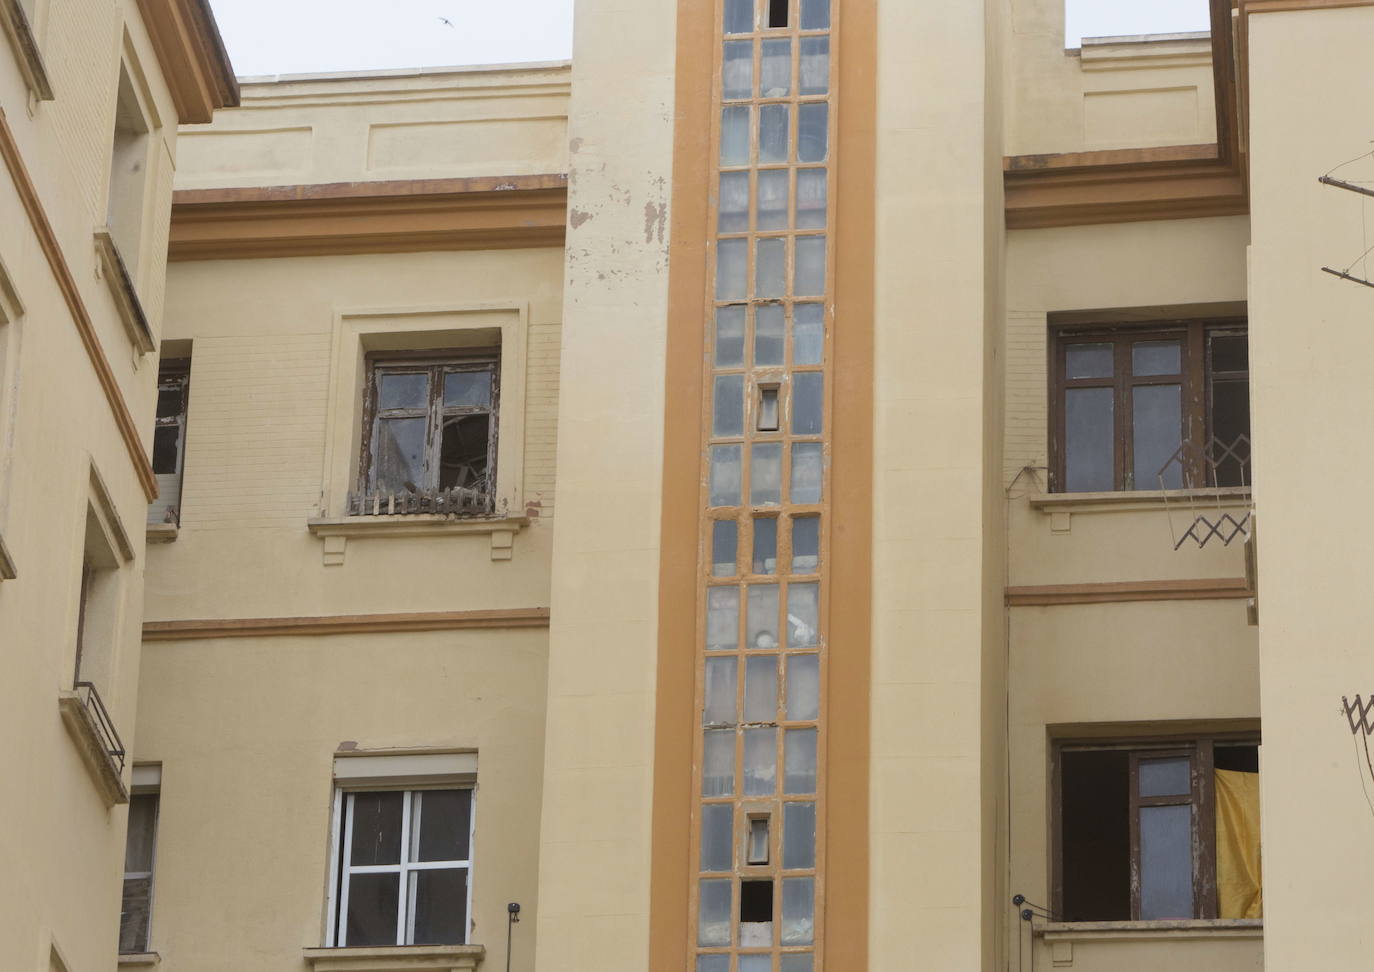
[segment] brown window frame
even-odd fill
[[[1050,492],[1067,492],[1066,391],[1076,388],[1113,388],[1113,491],[1160,488],[1157,481],[1138,486],[1134,482],[1132,402],[1133,388],[1152,385],[1182,384],[1183,441],[1195,447],[1185,465],[1182,488],[1211,486],[1201,452],[1212,436],[1213,379],[1238,380],[1241,372],[1227,372],[1215,377],[1208,365],[1209,337],[1221,333],[1245,333],[1248,341],[1247,318],[1231,318],[1161,321],[1138,324],[1052,325],[1049,344]],[[1181,339],[1180,371],[1174,374],[1136,377],[1131,374],[1131,345],[1140,341]],[[1067,347],[1080,344],[1111,344],[1113,348],[1113,374],[1108,378],[1066,378]]]
[[[428,418],[425,455],[425,483],[420,485],[419,495],[437,492],[439,488],[440,451],[442,447],[442,427],[445,419],[465,415],[486,414],[488,419],[487,465],[484,485],[486,512],[490,512],[495,500],[499,430],[501,349],[488,347],[477,349],[451,349],[422,352],[371,352],[365,356],[365,402],[357,484],[359,495],[375,491],[373,482],[375,466],[374,448],[378,421],[382,418]],[[428,402],[424,408],[386,410],[386,416],[379,415],[378,394],[382,374],[429,373]],[[489,406],[444,406],[443,401],[444,373],[486,371],[491,378],[491,398]]]
[[[1053,914],[1063,921],[1065,903],[1063,864],[1064,839],[1063,822],[1062,755],[1068,751],[1127,751],[1129,760],[1130,894],[1131,915],[1128,920],[1141,921],[1139,809],[1145,806],[1192,805],[1193,887],[1193,918],[1206,920],[1218,917],[1218,893],[1216,879],[1216,804],[1214,776],[1215,750],[1218,746],[1259,746],[1262,740],[1257,732],[1224,732],[1183,736],[1100,739],[1063,738],[1053,741],[1051,749],[1051,894]],[[1141,760],[1184,756],[1190,759],[1190,794],[1140,798],[1139,794],[1139,764]]]

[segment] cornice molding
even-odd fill
[[[1140,601],[1219,600],[1248,598],[1253,594],[1245,578],[1231,578],[1113,582],[1053,585],[1010,586],[1005,589],[1005,602],[1008,607],[1075,605],[1101,603],[1120,603]]]
[[[205,640],[210,639],[386,633],[473,629],[548,628],[550,621],[549,608],[518,608],[469,611],[264,618],[157,621],[144,622],[143,642]]]
[[[0,153],[46,260],[60,290],[87,356],[93,367],[141,486],[149,503],[157,496],[156,480],[147,454],[143,447],[139,429],[128,408],[119,385],[97,336],[94,325],[35,186],[24,163],[3,108],[0,108]]]
[[[239,106],[239,86],[207,0],[138,0],[138,6],[182,124],[210,122],[216,109]]]
[[[438,250],[495,249],[561,246],[565,240],[567,181],[565,173],[524,176],[373,182],[178,191],[174,194],[169,259],[174,261]]]

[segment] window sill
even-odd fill
[[[98,260],[98,275],[103,278],[114,300],[119,317],[131,342],[140,354],[152,353],[156,346],[150,326],[137,295],[135,284],[108,228],[103,227],[95,231],[94,237]]]
[[[179,533],[179,525],[172,523],[151,523],[146,525],[146,542],[151,543],[168,543],[176,540]]]
[[[121,772],[108,752],[94,717],[80,695],[74,691],[64,691],[59,694],[59,706],[62,720],[78,749],[87,770],[107,807],[128,803],[129,793],[123,781]]]
[[[318,948],[305,949],[303,956],[314,972],[459,972],[480,968],[486,950],[480,945],[426,945],[420,946]]]
[[[1251,489],[1247,487],[1164,490],[1129,490],[1102,492],[1052,493],[1033,494],[1029,499],[1030,506],[1046,514],[1063,513],[1121,512],[1165,510],[1168,503],[1201,500],[1232,506],[1247,506],[1251,501]]]
[[[118,968],[122,970],[127,969],[144,969],[157,967],[160,963],[160,955],[156,952],[140,952],[138,953],[121,953],[118,957]]]
[[[353,516],[330,518],[322,517],[309,519],[307,525],[310,533],[324,540],[324,564],[329,567],[343,564],[347,540],[351,538],[361,539],[403,537],[437,537],[459,535],[489,535],[492,560],[512,560],[514,535],[530,523],[529,517],[475,517],[463,518],[429,514],[405,515]]]
[[[1257,939],[1263,937],[1263,919],[1197,919],[1192,920],[1072,922],[1050,922],[1036,925],[1035,931],[1048,942],[1158,941],[1195,938],[1226,938]]]
[[[9,40],[25,82],[35,98],[40,101],[52,101],[54,96],[32,27],[19,0],[0,0],[0,24]]]
[[[3,536],[0,536],[0,581],[17,579],[18,574],[17,567],[3,540]]]

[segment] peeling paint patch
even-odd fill
[[[645,243],[649,244],[655,242],[662,243],[664,239],[667,209],[665,203],[646,202],[645,207]]]
[[[542,500],[533,500],[526,503],[526,516],[531,519],[536,519],[540,517],[542,510]]]
[[[593,214],[584,210],[574,209],[569,211],[569,223],[572,229],[577,229],[588,221],[593,218]]]

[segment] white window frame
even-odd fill
[[[143,872],[123,872],[123,883],[133,879],[149,879],[149,890],[148,922],[142,950],[135,952],[120,952],[121,955],[146,954],[152,947],[152,921],[156,891],[157,846],[161,807],[161,764],[151,765],[137,765],[132,768],[131,796],[151,796],[156,798],[153,815],[150,870]]]
[[[396,936],[392,946],[409,946],[414,936],[414,902],[410,887],[410,872],[424,870],[465,870],[467,894],[465,918],[462,929],[462,941],[448,944],[467,944],[471,933],[475,858],[476,784],[471,782],[437,782],[423,785],[407,784],[390,786],[372,781],[365,785],[336,785],[333,804],[332,842],[326,947],[347,947],[347,925],[344,919],[348,912],[350,879],[353,875],[371,873],[395,873],[399,874]],[[467,790],[469,795],[468,857],[463,861],[411,862],[406,860],[410,853],[410,837],[414,794],[432,790]],[[354,800],[358,793],[399,792],[403,794],[400,843],[400,862],[395,864],[353,866],[351,862],[351,833]]]

